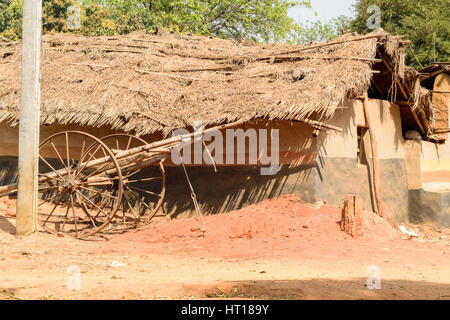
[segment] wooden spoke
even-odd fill
[[[64,232],[64,230],[68,217],[68,215],[70,207],[71,206],[67,205],[66,213],[65,214],[62,227],[60,231],[63,232]]]
[[[70,175],[70,173],[69,169],[65,164],[60,154],[54,144],[53,141],[50,141],[50,143],[52,146],[57,155],[63,166],[66,170],[68,175]]]
[[[62,194],[60,198],[58,201],[55,205],[45,221],[44,221],[43,225],[45,225],[48,221],[49,219],[52,215],[57,207],[61,201],[62,199]]]
[[[78,233],[77,220],[75,213],[74,203],[73,196],[74,195],[70,194],[70,204],[72,209],[73,219],[74,217],[74,222],[76,237],[78,237]]]
[[[133,137],[131,136],[130,135],[125,149],[125,150],[129,150],[131,142]]]
[[[125,181],[128,183],[133,183],[144,182],[149,181],[160,180],[163,178],[161,177],[153,177],[149,178],[145,178],[133,180],[131,180]]]
[[[45,225],[48,221],[50,217],[51,217],[58,206],[62,199],[62,197],[60,197],[60,198],[53,208],[45,221],[44,221],[43,225]]]
[[[93,155],[91,155],[91,157],[86,161],[84,161],[84,165],[81,160],[80,162],[80,166],[78,170],[75,174],[74,178],[76,179],[82,171],[84,169],[85,169],[87,163],[92,160]],[[101,146],[101,144],[99,144],[94,152],[94,154],[96,153]],[[84,160],[84,156],[82,159]],[[89,147],[88,150],[90,149]]]
[[[135,219],[139,219],[139,216],[138,216],[129,202],[128,199],[125,199],[125,201],[131,211],[135,218]],[[125,217],[125,213],[123,213],[124,218]]]
[[[80,155],[80,157],[78,163],[81,163],[82,159],[84,155],[84,151],[86,146],[86,138],[84,138],[83,141],[81,150]]]
[[[88,213],[88,210],[86,210],[85,213],[88,217],[92,223],[92,225],[93,225],[95,229],[98,226],[95,223],[95,221],[92,216]],[[76,191],[76,196],[79,203],[83,206],[85,205],[84,201],[81,200],[80,195],[83,195],[78,191]]]
[[[93,202],[86,197],[81,193],[78,192],[81,196],[93,206],[100,210],[102,213],[110,218],[112,217],[105,212]]]
[[[59,178],[55,177],[52,177],[45,173],[39,173],[37,174],[45,177],[51,180],[56,180],[60,182],[63,182],[63,180]]]
[[[151,209],[148,204],[143,201],[136,196],[135,191],[134,193],[131,189],[126,186],[125,185],[125,189],[129,190],[131,195],[133,195],[133,196],[137,202],[139,202],[143,205],[148,209],[151,210]]]
[[[105,202],[102,207],[98,212],[94,218],[95,219],[97,219],[100,214],[102,211],[103,210],[107,207],[107,203]]]
[[[71,167],[70,163],[69,146],[69,137],[68,132],[65,132],[66,147],[67,163],[68,173],[70,176],[70,167]]]
[[[38,203],[38,207],[52,200],[58,196],[60,194],[57,194],[53,196],[52,197],[47,199],[43,202],[39,204]]]
[[[156,193],[146,190],[136,187],[129,185],[126,187],[130,188],[134,189],[134,190],[148,194],[159,197],[161,197],[161,195],[157,193]]]
[[[40,155],[39,154],[39,159],[40,157],[42,161],[54,172],[62,179],[64,180],[64,179],[57,170],[53,168],[54,167],[50,165],[47,160],[46,160]]]
[[[104,137],[100,140],[103,142],[110,148],[115,148],[115,149],[124,151],[137,147],[142,146],[147,144],[146,141],[138,137],[126,134],[113,134]],[[131,172],[127,172],[126,177],[130,177],[140,171],[140,170],[134,170]],[[125,145],[125,149],[121,149],[121,145]]]
[[[52,190],[59,189],[60,186],[50,186],[46,187],[39,187],[38,190],[40,192],[48,190]]]
[[[88,179],[89,178],[102,170],[108,166],[112,165],[111,164],[107,162],[107,163],[95,170],[95,171],[84,177],[83,177],[82,181],[84,181]]]
[[[81,188],[88,191],[96,193],[100,195],[101,195],[117,200],[118,198],[119,197],[114,196],[104,193],[88,188],[79,186],[81,187],[79,188]]]

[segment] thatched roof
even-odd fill
[[[192,126],[193,122],[200,119],[205,125],[264,117],[270,119],[300,120],[310,117],[323,120],[329,119],[344,100],[361,94],[369,88],[374,74],[373,65],[382,61],[377,59],[377,51],[383,51],[392,66],[395,77],[403,79],[405,71],[403,41],[379,30],[368,35],[346,34],[331,42],[292,46],[285,44],[259,44],[206,37],[172,34],[159,35],[136,33],[125,36],[88,38],[74,35],[47,35],[43,37],[41,98],[41,123],[77,124],[96,127],[106,125],[116,129],[144,134],[162,131],[166,133],[175,128]],[[12,125],[17,124],[20,101],[20,74],[21,44],[0,39],[0,121],[7,121]]]

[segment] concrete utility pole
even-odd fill
[[[38,147],[39,143],[40,103],[40,70],[42,15],[42,0],[23,0],[23,26],[22,49],[21,90],[21,101],[19,127],[18,178],[17,212],[16,219],[16,236],[19,237],[27,236],[35,231],[36,222],[37,200]]]

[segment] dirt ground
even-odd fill
[[[2,199],[0,203],[0,299],[207,299],[211,298],[272,299],[450,299],[450,229],[438,231],[435,227],[406,225],[407,230],[417,232],[420,236],[412,238],[401,233],[398,229],[372,213],[364,213],[364,236],[355,240],[340,230],[341,209],[319,205],[303,205],[296,196],[285,196],[225,214],[204,217],[205,235],[200,230],[200,222],[194,218],[181,220],[163,221],[144,229],[107,237],[102,240],[82,241],[38,232],[24,239],[15,239],[15,207],[13,201]],[[380,289],[371,289],[366,284],[371,270],[379,270]],[[80,288],[72,291],[68,286],[77,274],[71,274],[71,270],[79,270]]]

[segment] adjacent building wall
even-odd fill
[[[352,194],[359,195],[363,198],[365,207],[370,210],[375,210],[371,177],[372,163],[370,139],[368,133],[364,136],[361,151],[369,161],[359,163],[357,158],[358,146],[357,127],[366,127],[363,109],[362,101],[349,101],[341,109],[337,111],[330,124],[346,129],[344,134],[334,133],[322,134],[318,143],[319,156],[318,161],[319,175],[321,183],[319,187],[319,197],[334,206],[342,206],[345,194]],[[380,167],[380,187],[384,203],[385,215],[398,222],[408,221],[408,185],[405,156],[405,141],[403,137],[399,106],[382,100],[369,100],[368,107],[371,122],[378,144],[378,152]]]
[[[450,147],[449,134],[445,134],[447,141],[444,145],[437,145],[427,142],[422,142],[422,159],[421,164],[422,172],[450,171]],[[436,77],[434,86],[433,103],[436,106],[438,115],[436,125],[442,128],[450,128],[448,120],[450,116],[449,110],[450,102],[450,74],[442,73]],[[440,115],[444,112],[447,119],[447,121]]]
[[[441,145],[423,141],[418,141],[414,142],[414,158],[419,160],[421,175],[418,182],[415,187],[411,187],[409,209],[411,222],[416,223],[430,223],[442,228],[450,227],[450,180],[447,179],[450,175],[450,143],[448,134],[441,135],[447,139],[446,143]],[[435,80],[433,96],[433,103],[436,108],[436,128],[449,128],[450,84],[450,74],[444,74],[437,75]]]

